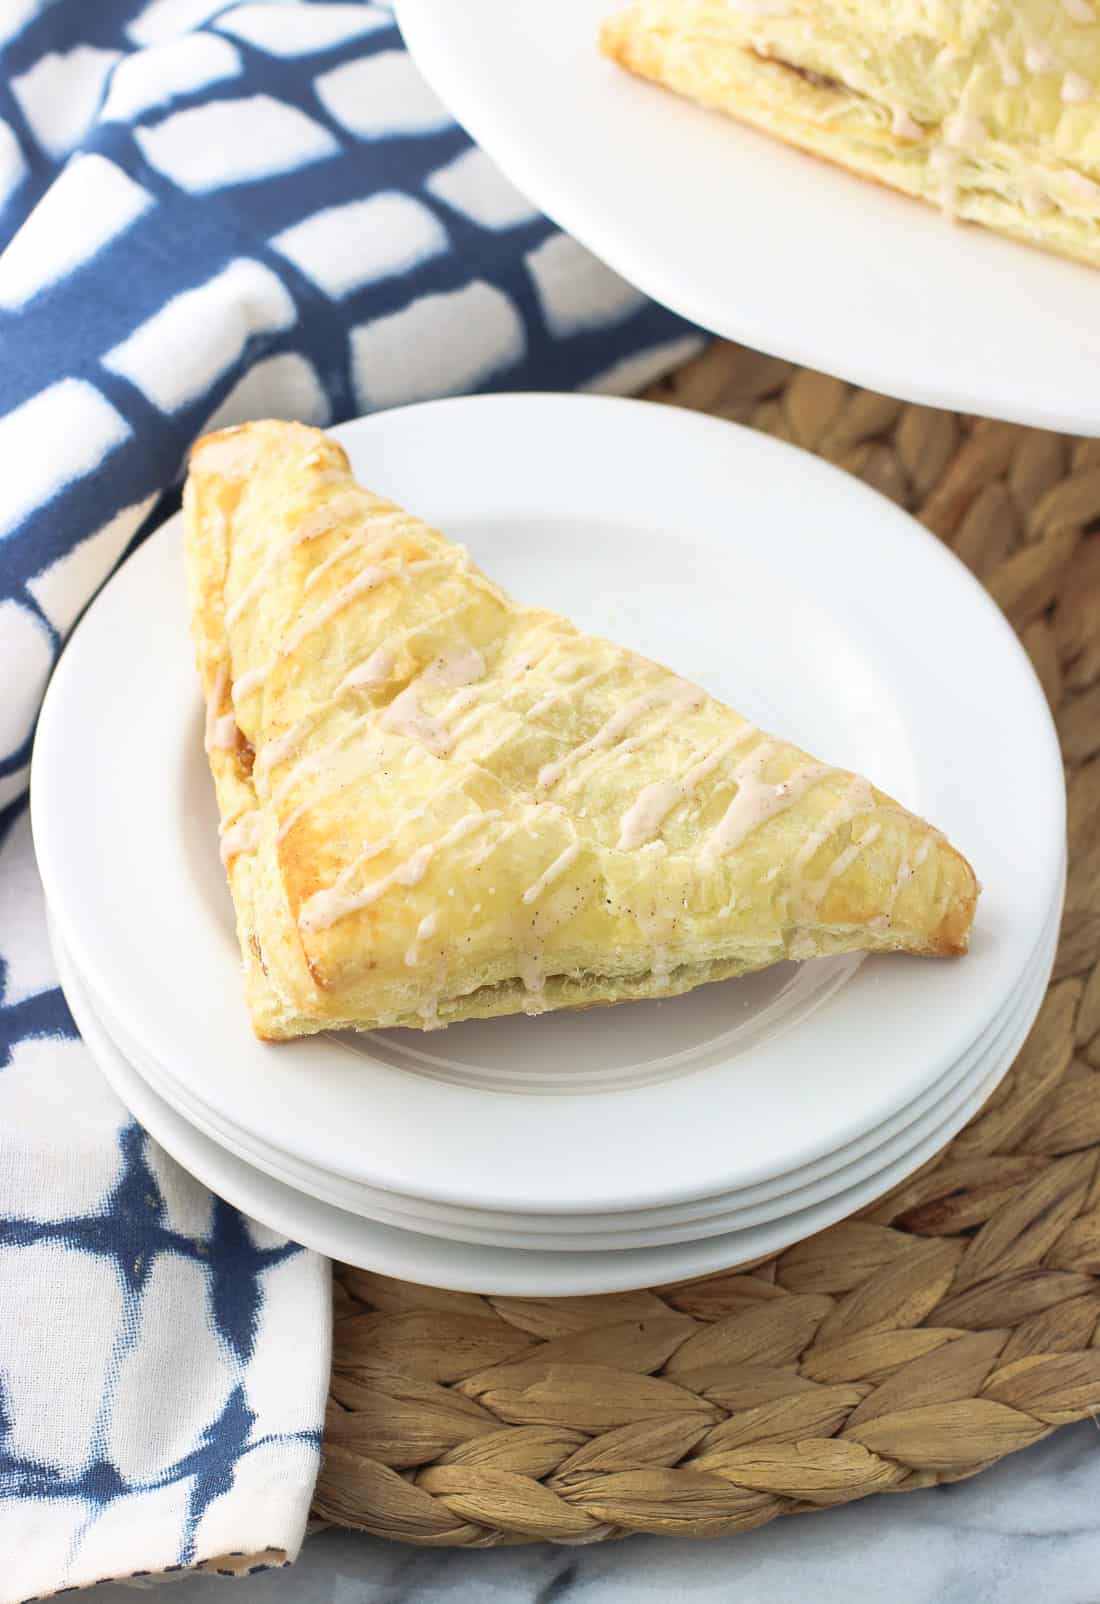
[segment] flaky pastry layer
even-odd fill
[[[576,629],[557,614],[516,604],[476,569],[465,550],[353,480],[342,448],[314,429],[266,421],[205,437],[194,449],[185,495],[185,544],[197,661],[207,704],[206,743],[221,815],[221,848],[235,905],[249,1011],[257,1034],[273,1039],[338,1028],[431,1027],[466,1018],[666,996],[786,959],[856,951],[964,952],[978,892],[972,869],[940,834],[859,777],[808,758],[662,666]]]

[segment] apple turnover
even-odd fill
[[[1100,262],[1100,24],[1093,0],[939,0],[934,4],[855,3],[851,0],[638,0],[602,25],[603,52],[630,70],[810,152],[913,196],[938,204],[945,212],[1094,265]]]
[[[313,428],[261,421],[208,436],[195,445],[185,492],[186,554],[196,655],[207,707],[206,744],[221,815],[221,849],[235,905],[248,1007],[258,1036],[274,1039],[339,1028],[436,1027],[461,1019],[662,997],[788,959],[855,952],[964,953],[978,891],[972,868],[941,834],[856,775],[819,762],[762,730],[671,670],[575,628],[560,615],[515,603],[478,570],[464,549],[354,481],[343,449]]]

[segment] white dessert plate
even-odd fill
[[[937,822],[972,859],[985,884],[969,957],[943,964],[900,957],[779,968],[663,1003],[462,1024],[436,1035],[400,1031],[262,1045],[245,1018],[230,904],[215,846],[215,818],[189,643],[177,520],[158,530],[112,580],[82,620],[53,677],[40,721],[31,786],[34,835],[51,911],[80,971],[115,1019],[165,1073],[230,1125],[301,1162],[377,1189],[462,1207],[539,1214],[630,1211],[708,1197],[771,1180],[854,1142],[906,1106],[953,1066],[1019,991],[1057,893],[1063,858],[1064,784],[1053,724],[1028,658],[988,595],[932,535],[850,476],[764,436],[679,410],[588,397],[498,396],[433,403],[374,416],[338,430],[361,478],[446,530],[514,594],[568,611],[579,623],[655,656],[826,759],[860,771]]]
[[[285,1235],[340,1261],[422,1284],[495,1295],[536,1296],[594,1295],[683,1280],[759,1259],[819,1231],[889,1191],[939,1150],[991,1094],[1011,1059],[993,1070],[964,1106],[891,1166],[815,1208],[803,1209],[767,1227],[668,1246],[598,1253],[558,1252],[471,1245],[379,1224],[318,1201],[258,1171],[199,1132],[158,1097],[117,1046],[97,1016],[72,961],[55,931],[54,952],[61,981],[77,1024],[101,1072],[146,1130],[189,1172],[236,1207]]]
[[[961,1106],[969,1106],[975,1091],[997,1068],[1010,1062],[1031,1027],[1047,986],[1057,944],[1059,917],[1048,926],[1034,969],[996,1029],[985,1036],[981,1049],[966,1055],[962,1069],[920,1115],[858,1159],[811,1183],[791,1186],[783,1195],[752,1207],[711,1201],[709,1209],[679,1218],[655,1220],[650,1214],[607,1216],[520,1216],[462,1211],[428,1213],[428,1205],[405,1206],[391,1194],[374,1192],[268,1151],[221,1129],[182,1095],[180,1084],[164,1076],[96,999],[92,1000],[101,1021],[129,1062],[165,1102],[202,1133],[256,1169],[308,1196],[378,1223],[470,1244],[516,1248],[591,1252],[687,1242],[764,1225],[845,1192],[904,1157],[930,1130],[941,1128]]]
[[[1049,917],[1028,974],[1004,1015],[992,1024],[950,1070],[902,1111],[878,1127],[875,1132],[815,1165],[792,1171],[779,1182],[660,1209],[642,1209],[624,1213],[535,1215],[463,1209],[375,1189],[301,1163],[289,1155],[263,1146],[250,1132],[235,1129],[191,1096],[186,1086],[166,1076],[139,1043],[130,1038],[100,999],[92,997],[96,1010],[116,1042],[162,1098],[199,1129],[251,1165],[333,1205],[381,1222],[470,1242],[551,1246],[551,1237],[580,1249],[609,1247],[632,1239],[652,1243],[680,1240],[758,1224],[820,1200],[868,1176],[913,1145],[922,1129],[946,1117],[999,1059],[1005,1043],[1015,1039],[1021,1019],[1031,1018],[1047,984],[1057,942],[1063,895]]]
[[[632,284],[710,331],[904,399],[1090,435],[1100,431],[1100,398],[1095,379],[1100,362],[1100,279],[1096,271],[969,226],[950,225],[936,210],[832,166],[626,73],[597,52],[598,26],[626,0],[558,0],[550,7],[501,0],[396,0],[400,28],[419,68],[456,118],[528,198]],[[532,268],[551,319],[574,327],[577,314],[557,299],[549,260],[542,278],[537,257]]]

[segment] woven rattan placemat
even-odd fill
[[[530,1301],[439,1292],[350,1269],[338,1274],[330,1411],[315,1510],[324,1520],[419,1544],[481,1546],[537,1540],[587,1541],[639,1531],[702,1536],[747,1529],[787,1513],[962,1478],[1100,1406],[1100,532],[1100,444],[902,403],[731,345],[718,344],[657,389],[651,398],[740,420],[821,454],[912,511],[977,573],[1017,627],[1057,716],[1069,784],[1070,873],[1067,909],[1054,977],[1031,1037],[992,1100],[940,1155],[875,1206],[753,1268],[624,1296]]]

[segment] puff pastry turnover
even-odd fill
[[[978,887],[968,864],[939,833],[856,775],[829,767],[765,733],[668,669],[577,630],[560,616],[514,603],[475,568],[465,550],[353,481],[343,449],[314,429],[266,421],[208,436],[195,446],[185,496],[187,561],[197,659],[207,704],[206,743],[222,820],[221,849],[235,902],[248,1005],[257,1034],[274,1039],[334,1028],[430,1027],[465,1018],[665,996],[786,959],[860,950],[945,955],[965,952]]]
[[[1093,0],[934,0],[639,0],[603,24],[602,50],[626,68],[870,178],[941,206],[947,213],[1094,264],[1100,263],[1100,29]]]

